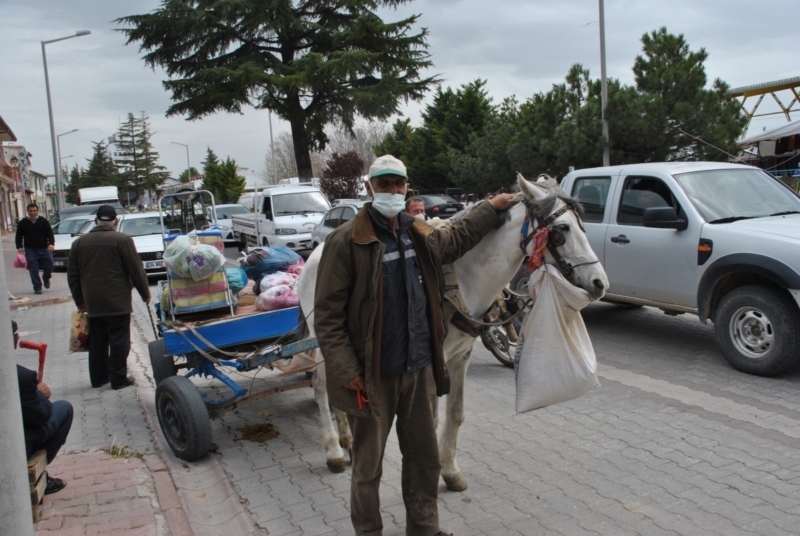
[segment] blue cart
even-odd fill
[[[162,319],[158,327],[163,337],[149,343],[149,355],[156,386],[156,404],[158,420],[163,433],[175,455],[184,460],[194,460],[206,454],[211,446],[211,430],[210,419],[221,416],[225,410],[233,409],[245,403],[288,390],[310,386],[312,382],[307,378],[252,394],[224,372],[226,368],[241,372],[252,371],[302,352],[308,352],[318,347],[316,338],[297,340],[303,330],[301,312],[298,307],[206,321],[190,325],[168,320],[157,305],[156,311]],[[197,376],[214,377],[233,391],[228,397],[215,399],[197,389],[190,379]]]
[[[159,338],[149,344],[149,355],[156,386],[156,406],[158,419],[163,433],[175,455],[184,460],[194,460],[206,454],[211,446],[211,418],[219,417],[226,410],[279,392],[312,385],[308,378],[256,393],[250,393],[224,372],[227,368],[239,372],[252,371],[302,352],[308,352],[317,347],[317,339],[298,340],[305,331],[303,317],[298,307],[238,316],[234,314],[233,299],[224,269],[220,268],[214,277],[198,282],[180,278],[169,270],[167,280],[159,282],[156,309]],[[208,194],[213,207],[213,195],[204,191],[187,191],[165,195],[159,202],[160,214],[165,206],[174,212],[170,222],[183,224],[191,220],[193,227],[168,230],[164,226],[161,233],[166,244],[180,234],[192,234],[202,239],[204,233],[214,233],[213,227],[198,225],[197,220],[207,212],[196,204],[204,203],[202,194]],[[199,376],[215,378],[233,391],[230,396],[216,399],[198,390],[190,378]],[[196,292],[196,284],[207,285],[208,292]],[[163,295],[168,298],[162,310],[160,299]],[[176,299],[179,294],[187,298],[184,302]],[[204,300],[211,295],[218,301]],[[206,317],[198,321],[197,312]],[[167,221],[162,216],[162,226]]]

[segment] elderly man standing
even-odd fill
[[[435,229],[403,212],[407,187],[406,167],[400,160],[388,155],[377,158],[370,168],[366,187],[374,200],[328,236],[319,266],[315,299],[315,330],[327,367],[330,404],[346,412],[353,435],[351,494],[351,518],[357,535],[377,535],[382,533],[379,493],[383,455],[394,418],[402,456],[402,489],[406,512],[406,533],[421,536],[444,535],[439,526],[437,499],[440,466],[434,422],[435,397],[449,393],[449,380],[443,356],[444,326],[441,309],[443,295],[442,264],[452,263],[475,246],[484,235],[501,223],[497,213],[515,204],[515,196],[507,194],[477,206],[457,224]]]
[[[43,294],[42,287],[49,289],[53,266],[54,235],[51,227],[47,219],[40,216],[38,206],[34,203],[29,203],[27,207],[27,217],[19,221],[16,232],[15,241],[18,252],[22,253],[24,249],[27,265],[35,294]],[[40,268],[43,272],[41,279],[39,274]]]
[[[113,206],[105,205],[99,207],[96,216],[96,227],[73,243],[69,254],[68,273],[68,282],[73,299],[79,310],[86,310],[89,322],[89,370],[91,386],[98,387],[110,382],[112,389],[121,389],[134,384],[133,378],[127,375],[127,359],[130,349],[130,319],[132,311],[132,290],[134,286],[146,304],[151,299],[147,278],[131,237],[116,231],[119,219]]]

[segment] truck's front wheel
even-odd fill
[[[725,357],[734,368],[747,373],[763,376],[774,376],[785,372],[795,367],[800,357],[800,312],[794,300],[784,291],[768,286],[752,285],[738,288],[725,295],[719,305],[714,323],[716,335]]]

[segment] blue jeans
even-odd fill
[[[27,267],[29,271],[34,291],[42,290],[42,279],[46,282],[50,280],[53,269],[53,260],[52,253],[46,248],[44,249],[26,249],[25,254],[27,262]],[[39,272],[40,268],[43,272],[42,277],[40,280]]]

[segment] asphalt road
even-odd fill
[[[735,535],[740,534],[785,535],[800,533],[800,372],[772,379],[750,376],[731,369],[718,349],[711,324],[703,325],[691,315],[672,317],[650,308],[626,309],[600,302],[582,312],[598,357],[600,386],[579,399],[519,415],[514,415],[514,373],[498,363],[478,341],[474,348],[466,388],[466,420],[460,432],[458,460],[470,487],[460,494],[440,487],[440,516],[443,529],[456,534],[593,535]],[[271,534],[353,534],[349,519],[349,471],[335,475],[326,468],[317,409],[310,388],[275,395],[244,406],[212,422],[216,453],[252,518]],[[403,534],[405,525],[399,474],[400,456],[395,437],[387,448],[381,492],[386,534]],[[243,425],[271,422],[281,435],[263,444],[241,439]],[[268,388],[269,381],[233,376],[256,391]],[[197,382],[203,390],[220,395],[230,391]],[[137,318],[147,323],[144,310],[137,302]]]

